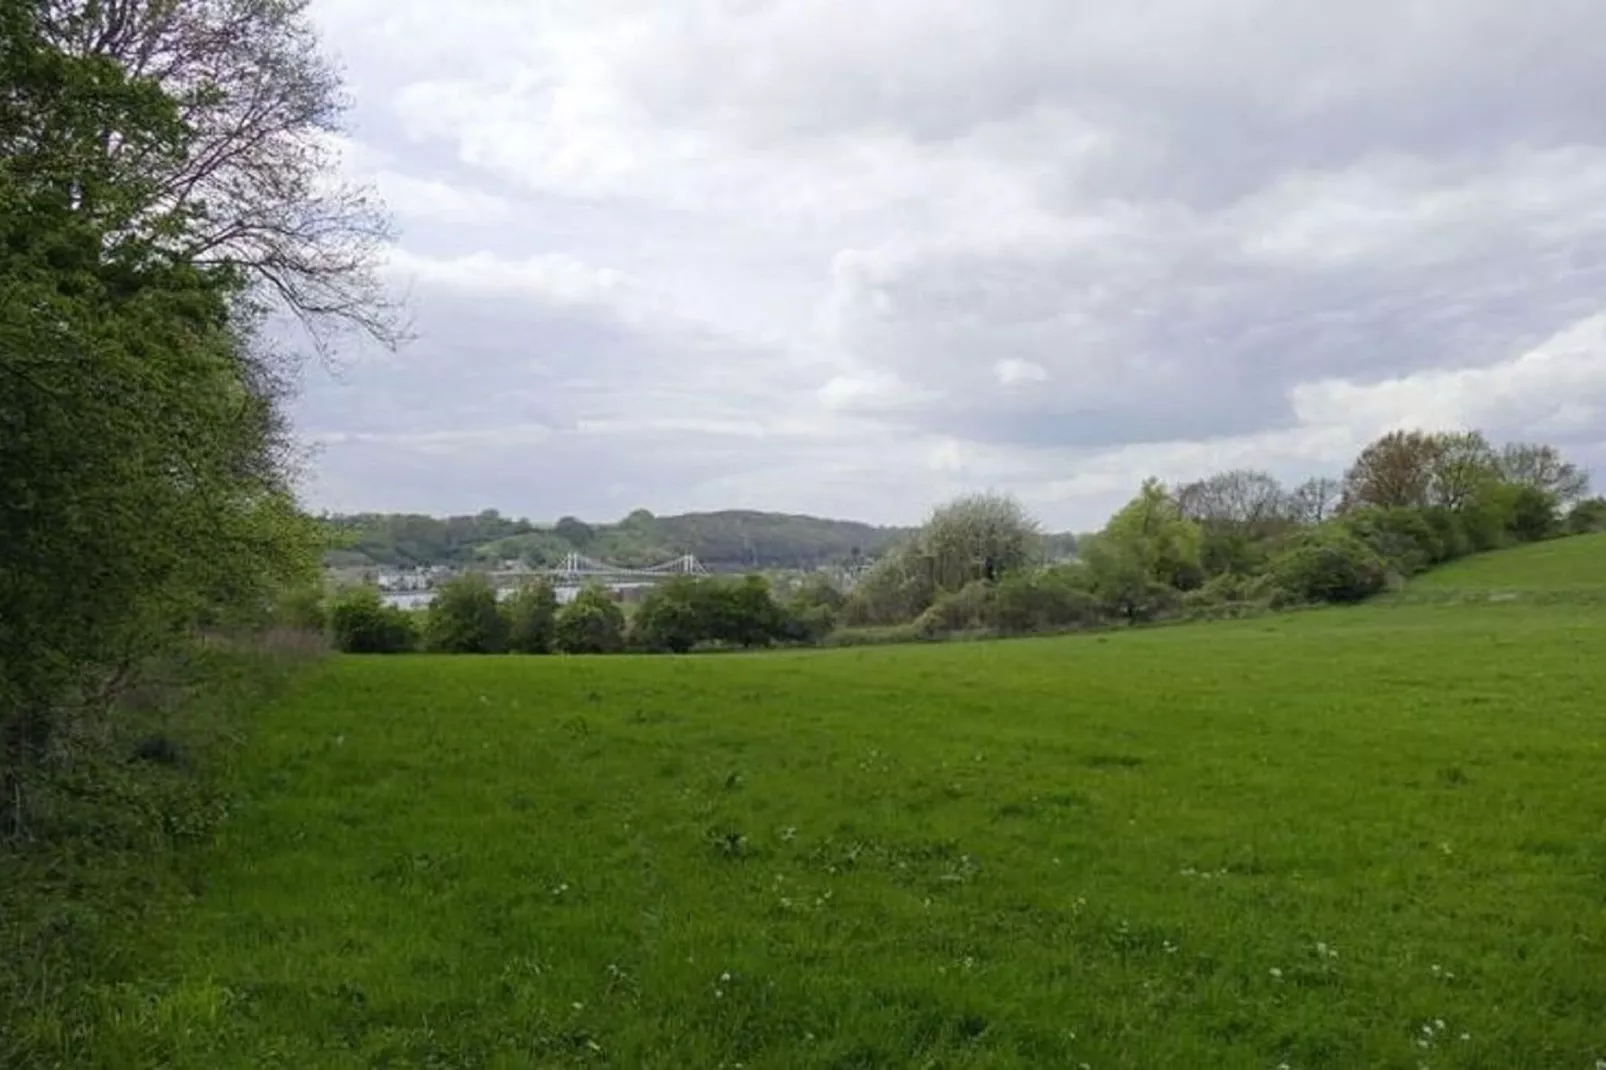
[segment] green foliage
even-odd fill
[[[1173,598],[1176,590],[1153,575],[1154,561],[1142,545],[1113,539],[1102,534],[1082,542],[1088,589],[1097,601],[1101,615],[1133,624],[1152,619],[1160,613]]]
[[[552,651],[558,607],[556,593],[551,584],[542,581],[520,587],[503,605],[507,621],[508,650],[522,654],[545,654]]]
[[[1014,498],[992,494],[972,494],[957,499],[935,510],[916,538],[920,553],[929,563],[932,581],[938,591],[957,593],[975,580],[994,581],[1039,559],[1040,548],[1038,527]]]
[[[72,55],[46,40],[45,5],[6,1],[0,14],[0,315],[0,597],[0,807],[11,806],[16,768],[40,754],[51,730],[73,709],[93,711],[145,661],[191,642],[198,632],[269,624],[279,588],[309,580],[315,542],[291,495],[281,378],[257,349],[253,306],[241,272],[183,255],[201,220],[164,202],[158,178],[186,160],[191,136],[184,113],[153,80],[130,80],[110,58]]]
[[[709,586],[714,595],[713,622],[713,639],[747,648],[770,645],[787,634],[786,620],[780,606],[774,601],[768,582],[762,576],[749,575],[736,582],[715,582]]]
[[[554,527],[552,533],[579,551],[584,552],[590,548],[596,539],[596,533],[592,527],[573,517],[562,517]]]
[[[649,592],[636,609],[630,623],[631,646],[645,651],[683,653],[712,638],[714,628],[707,581],[691,577],[676,577],[662,583]]]
[[[1535,443],[1511,443],[1501,449],[1497,462],[1500,479],[1505,482],[1527,487],[1542,492],[1560,506],[1581,500],[1588,491],[1590,475],[1575,464],[1566,460],[1554,446]]]
[[[499,607],[495,589],[485,575],[468,573],[454,578],[438,587],[426,614],[425,645],[429,651],[456,654],[498,654],[508,651],[509,623]]]
[[[319,633],[325,633],[329,627],[329,614],[326,597],[319,586],[309,583],[288,588],[279,595],[275,622],[281,626]]]
[[[471,516],[454,516],[442,519],[419,515],[365,514],[324,517],[322,523],[347,551],[362,555],[362,560],[399,567],[465,563],[478,556],[478,549],[484,545],[531,534],[536,530],[528,521],[506,519],[493,509]],[[562,556],[561,551],[548,563],[553,563]]]
[[[929,637],[991,628],[994,585],[990,580],[976,578],[957,591],[945,591],[914,621],[914,631],[923,638]]]
[[[52,758],[21,771],[30,803],[28,837],[0,838],[0,944],[11,950],[0,958],[0,1065],[8,1067],[82,1067],[163,1063],[145,1048],[108,1046],[103,1058],[90,1056],[108,993],[137,991],[133,971],[151,963],[133,950],[143,934],[170,926],[206,883],[202,855],[238,801],[225,775],[241,756],[239,743],[254,732],[262,708],[288,692],[318,648],[236,644],[179,650],[144,665],[137,688],[123,692],[93,730],[52,748]]]
[[[1532,542],[1544,540],[1559,533],[1558,501],[1554,493],[1535,484],[1498,484],[1501,510],[1505,515],[1505,531],[1518,542]]]
[[[883,626],[909,622],[931,604],[937,593],[930,561],[912,539],[890,550],[858,577],[843,605],[841,614],[843,622],[851,626]]]
[[[1094,625],[1100,621],[1098,601],[1091,588],[1091,579],[1086,568],[1079,565],[1061,565],[1030,572],[1019,572],[1006,576],[996,584],[990,608],[992,627],[1004,634],[1028,634],[1033,632]]]
[[[1342,525],[1324,525],[1298,535],[1288,547],[1270,562],[1269,574],[1279,588],[1304,601],[1345,603],[1359,601],[1383,590],[1389,573],[1384,558],[1367,542]],[[1378,510],[1379,516],[1390,516],[1398,511]]]
[[[1565,524],[1568,533],[1578,535],[1600,532],[1606,532],[1606,498],[1598,497],[1577,502],[1569,512]]]
[[[1107,547],[1114,546],[1140,563],[1151,580],[1169,587],[1184,590],[1198,585],[1203,579],[1200,557],[1201,532],[1197,524],[1184,518],[1176,502],[1158,480],[1150,479],[1144,482],[1137,497],[1112,517],[1101,535],[1101,540]]]
[[[399,608],[385,605],[376,589],[364,585],[347,589],[336,595],[329,612],[329,628],[335,647],[345,653],[364,654],[389,654],[406,653],[416,649],[419,640],[418,629],[411,614]]]
[[[1403,577],[1412,576],[1445,559],[1445,545],[1439,530],[1429,519],[1429,511],[1419,508],[1397,507],[1364,507],[1347,513],[1341,525],[1373,552],[1389,570]]]
[[[730,511],[661,517],[638,509],[616,524],[591,524],[566,516],[556,528],[541,529],[527,520],[510,520],[489,509],[477,515],[438,519],[425,516],[373,514],[324,517],[324,526],[341,539],[342,551],[327,555],[327,563],[374,564],[397,567],[519,559],[533,565],[554,565],[575,550],[625,566],[653,565],[689,552],[711,568],[809,568],[829,564],[846,564],[876,553],[909,531],[813,517],[743,511]]]
[[[559,612],[556,620],[553,645],[556,651],[567,654],[609,654],[621,652],[625,645],[625,621],[623,611],[605,588],[587,585]]]

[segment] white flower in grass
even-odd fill
[[[1270,976],[1275,979],[1281,979],[1283,975],[1282,969],[1273,966],[1269,971]]]

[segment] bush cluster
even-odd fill
[[[566,605],[560,606],[553,588],[544,582],[528,585],[501,602],[485,577],[469,573],[441,585],[428,609],[418,614],[384,605],[376,589],[355,587],[336,595],[328,612],[329,633],[338,650],[354,653],[403,653],[417,650],[456,654],[611,654],[625,651],[679,653],[706,646],[752,647],[818,642],[834,628],[841,595],[823,581],[808,581],[785,603],[776,600],[768,583],[759,575],[741,578],[677,577],[648,593],[628,621],[623,608],[604,588],[585,587]],[[295,604],[300,617],[311,619],[313,612],[298,599]]]

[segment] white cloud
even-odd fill
[[[1007,387],[1025,384],[1046,382],[1049,378],[1049,372],[1040,365],[1031,361],[1014,358],[1008,358],[994,364],[994,371],[1000,384]]]

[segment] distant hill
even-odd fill
[[[590,524],[568,517],[551,526],[507,518],[491,509],[476,515],[439,518],[418,515],[368,514],[326,516],[324,522],[340,547],[328,553],[328,564],[406,567],[417,565],[463,565],[478,561],[520,559],[534,566],[555,564],[574,551],[619,565],[650,565],[692,553],[710,569],[811,568],[872,557],[893,542],[912,533],[910,529],[807,516],[736,510],[659,517],[641,509],[615,524]]]

